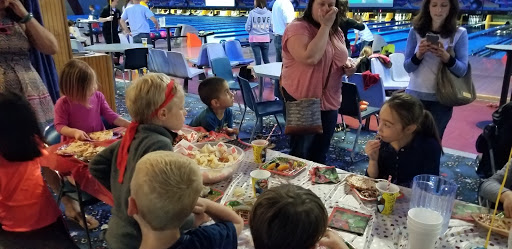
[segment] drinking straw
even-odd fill
[[[392,175],[389,175],[388,177],[388,181],[386,182],[388,182],[386,191],[388,191],[389,193],[390,184],[392,177]]]
[[[270,141],[269,140],[274,131],[277,126],[277,124],[275,124],[273,128],[267,138],[266,141]]]
[[[491,218],[490,228],[489,229],[486,240],[484,245],[484,249],[485,247],[487,249],[490,239],[491,233],[493,226],[495,218],[497,212],[497,208],[499,204],[499,199],[500,201],[501,196],[507,177],[511,162],[512,154],[512,150],[511,150],[507,164],[505,166],[505,172],[504,177],[499,190],[497,198],[495,202],[496,203],[495,206],[493,214]]]

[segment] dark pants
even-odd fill
[[[276,62],[282,62],[282,36],[280,35],[274,35],[274,43],[276,51]]]
[[[120,42],[119,36],[117,32],[117,29],[112,33],[108,30],[103,29],[103,35],[106,43],[109,44],[119,44]],[[121,53],[117,52],[115,53],[115,57],[119,58],[121,55]]]
[[[336,109],[331,111],[321,111],[321,115],[323,131],[323,134],[309,135],[290,135],[290,148],[291,146],[290,155],[291,155],[313,161],[321,164],[325,164],[326,160],[326,155],[329,149],[331,140],[334,133],[335,127],[337,122],[338,112]]]
[[[422,102],[426,110],[430,111],[436,123],[437,128],[441,139],[442,140],[444,132],[452,116],[453,112],[453,107],[447,106],[440,103],[436,101],[428,101],[422,100]]]
[[[62,217],[58,217],[57,221],[45,227],[36,230],[25,232],[13,232],[2,230],[0,227],[0,248],[19,248],[42,249],[53,249],[57,248],[68,249],[77,249],[79,248],[72,240]],[[44,214],[26,214],[29,215],[46,215]]]
[[[133,43],[142,43],[142,38],[147,38],[147,43],[150,44],[151,44],[151,38],[149,33],[141,33],[135,36],[133,36]]]
[[[250,45],[252,49],[255,58],[256,64],[256,65],[260,65],[262,59],[265,64],[269,63],[268,50],[269,52],[269,42],[251,42]]]

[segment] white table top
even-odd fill
[[[512,45],[486,45],[486,48],[495,50],[508,51],[512,51]]]
[[[282,62],[275,62],[271,63],[258,65],[253,67],[254,73],[259,77],[266,77],[272,79],[279,79],[281,74],[282,64]]]
[[[338,170],[341,182],[337,184],[312,184],[308,173],[311,168],[323,165],[302,159],[298,159],[307,163],[306,169],[300,172],[294,177],[286,177],[273,175],[269,180],[270,187],[286,183],[298,185],[311,190],[323,201],[329,215],[335,206],[346,208],[373,215],[366,229],[364,235],[360,236],[350,233],[339,231],[339,234],[356,248],[363,249],[393,249],[398,248],[407,249],[407,231],[406,227],[407,213],[409,209],[409,202],[411,195],[411,189],[401,187],[401,191],[405,196],[397,201],[392,215],[383,215],[376,211],[376,204],[372,202],[364,202],[359,199],[345,182],[344,178],[352,173]],[[461,220],[451,219],[447,232],[436,243],[438,248],[459,248],[471,243],[478,243],[483,245],[487,231],[470,223]],[[240,166],[231,179],[226,180],[213,185],[211,187],[226,192],[221,201],[221,205],[234,199],[233,190],[237,187],[241,187],[245,190],[246,196],[252,196],[250,172],[258,168],[258,164],[254,163],[252,150],[245,151],[245,156]],[[239,238],[238,249],[253,249],[249,227],[247,225]],[[507,238],[492,234],[489,249],[507,248]],[[267,161],[277,156],[292,157],[276,151],[268,150],[267,155]]]
[[[97,23],[100,21],[96,19],[91,20],[87,19],[78,19],[77,22],[84,23]]]
[[[127,44],[123,44],[117,43],[119,44],[97,44],[85,47],[84,49],[90,51],[103,53],[112,52],[123,52],[128,49],[135,48],[144,48],[143,44],[137,43]],[[147,48],[152,48],[153,46],[154,45],[148,44],[147,43]]]

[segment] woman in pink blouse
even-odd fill
[[[342,76],[346,73],[353,73],[356,67],[349,58],[345,43],[344,35],[339,28],[340,13],[345,13],[348,9],[342,8],[340,0],[310,0],[302,18],[297,19],[288,25],[285,31],[282,42],[283,50],[283,60],[282,79],[281,83],[286,101],[290,101],[307,98],[321,98],[321,114],[323,130],[323,134],[309,135],[290,135],[291,155],[303,158],[320,163],[325,163],[327,153],[337,120],[338,112],[341,102],[341,94]]]

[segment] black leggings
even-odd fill
[[[57,221],[45,227],[36,230],[25,232],[14,232],[6,231],[0,228],[0,249],[80,249],[73,241],[70,236],[67,228],[61,215],[57,220]],[[26,214],[29,215],[46,215],[44,214]]]

